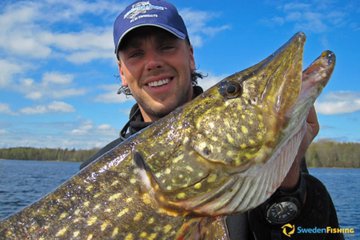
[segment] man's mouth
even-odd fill
[[[167,79],[162,79],[157,81],[149,82],[147,85],[151,87],[159,87],[165,85],[169,83],[171,79],[169,78],[165,78]]]

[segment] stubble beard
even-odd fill
[[[148,104],[144,101],[140,99],[136,99],[138,103],[143,109],[147,114],[155,118],[159,119],[164,117],[174,110],[178,107],[183,105],[189,101],[192,97],[192,89],[189,88],[181,94],[179,94],[177,98],[169,105],[171,106],[166,106],[162,108],[159,109]]]

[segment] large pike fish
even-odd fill
[[[226,78],[196,98],[104,154],[54,191],[37,202],[1,222],[0,229],[0,239],[203,239],[227,239],[227,233],[224,220],[227,214],[244,212],[257,206],[270,197],[282,182],[292,164],[303,136],[306,117],[315,100],[329,79],[335,65],[335,55],[327,50],[302,73],[302,56],[305,37],[304,33],[298,33],[276,52],[256,65]]]

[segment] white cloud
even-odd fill
[[[72,141],[76,142],[76,146],[80,144],[84,147],[90,148],[97,147],[101,147],[103,146],[112,140],[116,138],[117,132],[111,125],[107,124],[94,125],[92,121],[87,120],[79,122],[77,127],[73,129],[69,132],[71,140]]]
[[[65,58],[70,62],[76,64],[82,64],[86,63],[99,59],[115,59],[115,55],[113,54],[113,50],[112,46],[106,50],[99,50],[77,51],[73,53],[69,53],[69,55]]]
[[[80,96],[86,94],[87,90],[83,88],[76,88],[72,87],[75,76],[71,74],[67,74],[58,72],[45,72],[41,78],[40,83],[30,78],[21,79],[20,82],[17,86],[12,88],[16,91],[22,92],[27,99],[36,100],[47,98],[48,99],[61,99],[76,96]]]
[[[6,4],[0,14],[0,21],[3,25],[0,29],[0,46],[7,54],[24,58],[39,58],[41,59],[58,56],[65,55],[65,59],[75,61],[80,57],[71,56],[76,52],[87,55],[87,50],[91,53],[104,51],[110,53],[106,55],[102,54],[95,55],[93,53],[90,60],[105,58],[112,59],[112,30],[110,24],[105,27],[98,27],[94,25],[87,14],[95,16],[102,20],[108,18],[112,20],[113,16],[123,7],[123,4],[116,4],[115,7],[111,1],[97,1],[93,2],[81,1],[72,1],[68,3],[61,1],[56,1],[50,0],[39,2],[20,2]],[[52,27],[56,24],[62,25],[62,30],[58,31]],[[75,25],[80,31],[66,30],[67,26],[73,30]],[[78,63],[85,63],[84,58]]]
[[[75,108],[71,105],[64,102],[58,101],[54,101],[47,105],[39,105],[32,107],[26,107],[19,110],[20,113],[25,114],[29,114],[33,115],[36,114],[55,113],[65,113],[74,112],[75,110]]]
[[[325,32],[347,23],[346,5],[341,9],[334,7],[333,3],[328,1],[325,3],[321,1],[310,1],[306,3],[297,3],[293,2],[284,4],[285,3],[280,3],[279,8],[279,15],[270,17],[265,19],[260,20],[264,23],[277,26],[278,25],[283,25],[287,23],[294,24],[294,31],[302,31],[320,33]]]
[[[315,106],[318,112],[322,114],[329,115],[339,114],[343,114],[355,112],[360,110],[360,93],[358,92],[342,91],[338,92],[333,92],[326,95],[317,101],[316,100]]]
[[[6,135],[8,132],[6,129],[0,129],[0,135]]]
[[[12,111],[9,105],[5,103],[0,103],[0,114],[3,113],[1,114],[15,115],[16,113]]]
[[[84,135],[89,134],[94,127],[92,123],[89,121],[83,123],[77,128],[72,130],[71,133],[73,135]]]
[[[208,22],[215,18],[221,16],[216,13],[211,13],[203,11],[198,11],[187,8],[185,9],[179,10],[180,14],[183,18],[188,30],[190,40],[193,46],[197,47],[201,47],[203,44],[203,39],[207,37],[211,37],[220,32],[225,30],[230,29],[230,25],[211,26]]]
[[[43,76],[42,82],[44,85],[53,84],[58,84],[65,85],[70,84],[73,80],[74,76],[70,74],[64,74],[57,72],[45,72]]]
[[[8,86],[12,81],[14,75],[21,73],[23,70],[23,68],[19,65],[10,61],[0,59],[0,88]]]

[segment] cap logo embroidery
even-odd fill
[[[156,14],[147,14],[146,15],[147,11],[154,10],[160,10],[162,11],[166,9],[166,7],[152,5],[149,1],[139,2],[133,5],[132,6],[131,10],[130,10],[124,15],[124,19],[130,19],[130,23],[131,23],[141,18],[146,17],[158,17],[158,15]],[[143,15],[137,16],[140,14],[145,14]]]

